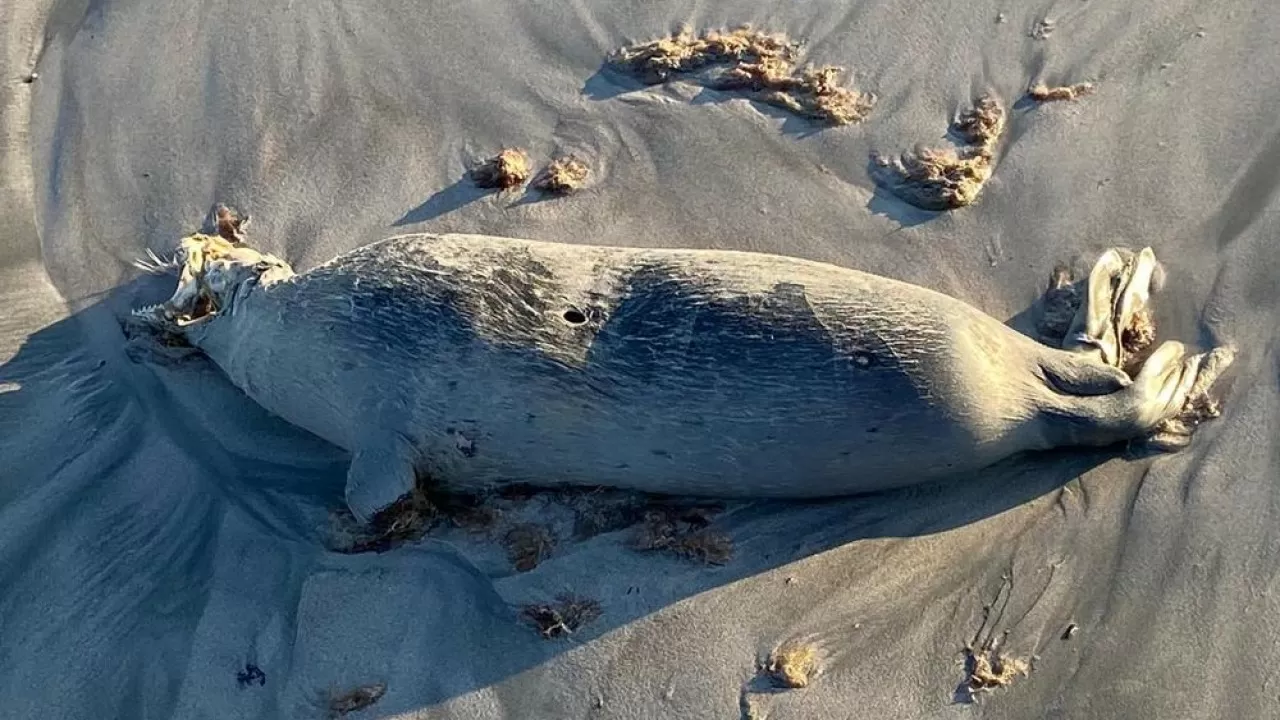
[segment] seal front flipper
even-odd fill
[[[345,490],[345,498],[349,509],[359,523],[367,523],[380,511],[393,503],[402,496],[412,491],[415,485],[415,454],[409,441],[398,433],[389,432],[381,437],[362,440],[353,453]]]
[[[1062,350],[1046,356],[1040,360],[1040,368],[1047,382],[1059,393],[1080,396],[1094,396],[1105,395],[1119,391],[1129,386],[1132,382],[1127,374],[1122,370],[1093,359],[1092,355],[1068,353]]]

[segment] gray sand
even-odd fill
[[[1280,462],[1278,368],[1280,183],[1280,14],[1264,0],[1126,2],[812,3],[548,2],[59,2],[0,3],[0,309],[0,714],[16,718],[320,718],[319,692],[385,681],[386,696],[358,717],[503,718],[940,718],[944,717],[1153,718],[1273,717],[1280,702],[1276,577]],[[253,214],[252,239],[302,270],[380,237],[403,231],[462,231],[592,243],[760,250],[822,260],[927,285],[1011,320],[1037,297],[1055,264],[1117,244],[1152,245],[1171,279],[1158,301],[1160,336],[1240,348],[1226,410],[1181,454],[1136,460],[1115,452],[1066,452],[1020,460],[944,486],[803,506],[768,503],[735,507],[716,521],[736,541],[735,559],[716,569],[625,548],[623,531],[558,546],[555,556],[529,573],[513,573],[490,542],[457,534],[377,555],[333,555],[321,546],[326,509],[340,501],[344,456],[257,409],[202,362],[162,368],[131,362],[115,317],[133,304],[161,300],[168,288],[129,267],[147,248],[168,252],[219,200]],[[605,52],[690,24],[697,29],[748,21],[804,39],[809,59],[850,67],[853,85],[880,97],[865,123],[822,130],[775,109],[685,86],[642,88],[600,72]],[[876,189],[866,170],[870,154],[941,143],[952,115],[987,88],[1012,108],[992,179],[976,205],[942,216],[917,210]],[[510,144],[526,147],[536,163],[571,152],[593,166],[589,186],[564,199],[481,193],[463,179],[468,163]],[[964,652],[992,601],[995,630],[1010,655],[1031,658],[1031,674],[968,705],[958,695]],[[568,590],[599,599],[604,616],[568,639],[545,641],[518,620],[518,607]],[[796,637],[817,644],[823,671],[806,689],[774,693],[754,681],[758,659]],[[1032,82],[1097,82],[1088,98],[1035,106],[1018,100]],[[235,674],[251,661],[265,672],[266,684],[238,687]],[[1044,17],[1055,21],[1046,40],[1029,36]]]

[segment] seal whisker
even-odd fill
[[[164,259],[158,256],[155,252],[148,248],[146,252],[147,257],[135,259],[131,263],[134,267],[149,274],[170,274],[175,273],[178,269],[179,265],[176,258]]]

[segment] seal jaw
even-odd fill
[[[178,314],[168,302],[136,308],[130,312],[133,317],[182,328],[186,328],[207,321],[218,314],[216,304],[211,300],[207,303],[213,309],[204,311],[198,310],[188,314]]]

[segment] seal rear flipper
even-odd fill
[[[1122,390],[1133,382],[1124,371],[1116,367],[1105,364],[1087,355],[1080,355],[1066,352],[1056,351],[1040,359],[1040,368],[1048,384],[1059,393],[1078,396],[1093,396],[1106,395]]]
[[[345,498],[349,509],[359,523],[369,523],[378,512],[413,490],[416,481],[414,453],[410,443],[398,433],[388,433],[382,438],[365,442],[353,452],[345,489]]]
[[[1228,346],[1221,346],[1204,353],[1186,358],[1182,361],[1183,373],[1173,387],[1168,379],[1160,389],[1168,399],[1166,407],[1174,408],[1172,412],[1166,410],[1164,419],[1154,426],[1145,439],[1146,448],[1160,452],[1175,452],[1187,446],[1199,425],[1220,415],[1222,411],[1220,398],[1216,386],[1220,377],[1235,360],[1235,349]]]
[[[1061,345],[1065,350],[1094,357],[1104,363],[1128,369],[1132,360],[1155,340],[1150,309],[1151,295],[1163,285],[1164,273],[1151,248],[1147,247],[1136,253],[1122,248],[1114,248],[1102,254],[1090,272],[1082,301]]]

